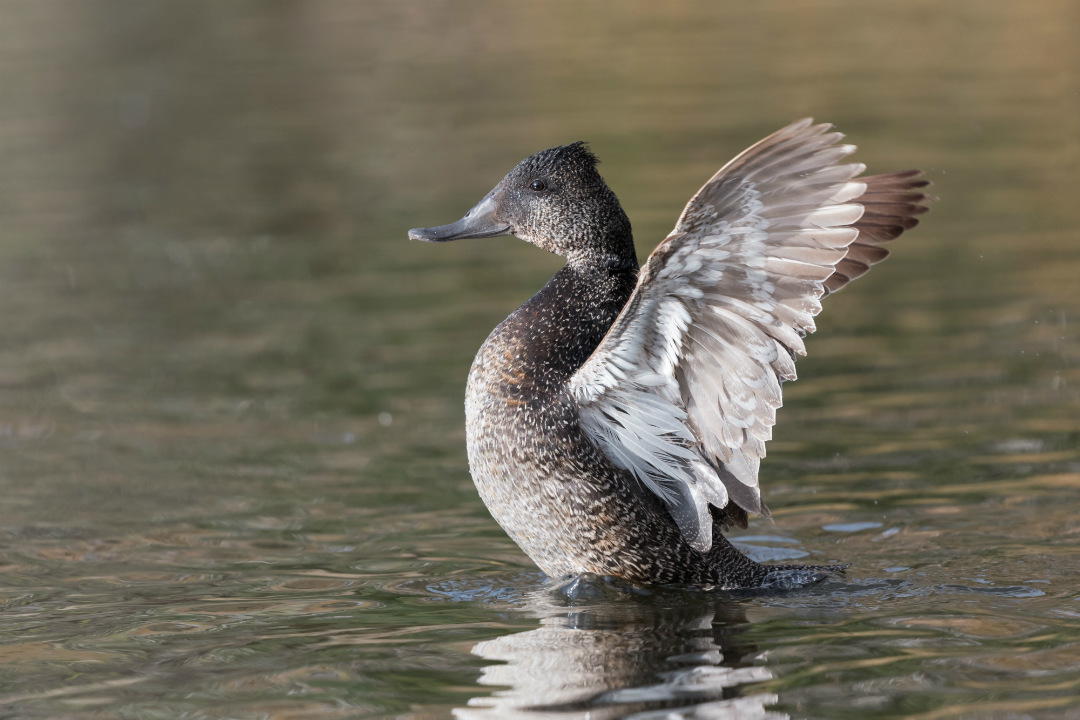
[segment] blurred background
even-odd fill
[[[668,233],[687,199],[719,166],[750,143],[804,115],[838,125],[872,172],[924,168],[940,200],[885,264],[826,303],[797,384],[789,384],[762,479],[776,522],[757,521],[742,540],[762,560],[810,556],[854,563],[849,588],[788,600],[757,599],[725,616],[783,663],[740,658],[770,673],[751,678],[797,716],[899,716],[988,701],[985,716],[1074,716],[1079,639],[1076,570],[1080,476],[1080,210],[1076,198],[1080,149],[1080,5],[1070,0],[867,3],[825,0],[804,3],[387,1],[341,2],[10,1],[0,20],[0,570],[0,716],[440,717],[482,693],[473,645],[563,610],[520,610],[544,579],[488,516],[472,486],[465,460],[462,399],[469,363],[488,332],[560,267],[560,261],[510,237],[431,246],[407,241],[406,229],[455,221],[524,156],[553,145],[587,139],[632,220],[641,257]],[[830,642],[809,629],[848,624],[863,666],[813,654]],[[927,648],[917,660],[892,665],[881,637],[898,635]],[[655,617],[617,615],[640,630]]]

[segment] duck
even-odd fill
[[[408,238],[432,243],[510,235],[565,258],[565,264],[541,289],[493,330],[477,353],[468,376],[465,401],[467,453],[471,476],[492,517],[548,577],[597,576],[642,585],[675,585],[726,589],[766,587],[783,571],[804,572],[816,579],[846,566],[764,564],[747,557],[723,533],[747,526],[750,515],[770,516],[759,486],[759,470],[781,401],[781,384],[796,379],[795,363],[825,299],[890,255],[886,245],[915,226],[928,207],[927,181],[918,169],[864,177],[865,164],[845,161],[855,150],[832,125],[806,118],[770,134],[721,167],[688,202],[671,231],[639,267],[630,220],[597,169],[597,158],[583,141],[546,149],[521,161],[461,219],[452,224],[408,230]]]

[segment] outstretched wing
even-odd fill
[[[703,552],[712,547],[712,520],[709,504],[723,509],[731,501],[747,512],[765,512],[758,485],[758,469],[781,402],[781,380],[795,380],[794,355],[805,354],[803,337],[814,329],[821,298],[862,274],[889,254],[882,245],[915,225],[928,197],[917,190],[929,184],[913,171],[857,179],[864,165],[841,163],[856,147],[839,143],[842,135],[806,119],[788,126],[750,147],[718,171],[689,202],[671,234],[656,248],[641,271],[635,291],[599,347],[570,381],[585,432],[615,464],[629,471],[664,501],[689,543]]]

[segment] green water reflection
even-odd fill
[[[282,3],[19,2],[5,5],[0,44],[0,716],[26,718],[331,717],[510,717],[511,707],[544,705],[556,717],[615,717],[696,705],[699,717],[1071,717],[1080,711],[1080,609],[1076,568],[1080,529],[1080,215],[1074,193],[1080,157],[1080,19],[1074,2],[620,4],[448,2]],[[586,138],[631,217],[642,255],[668,232],[685,201],[718,166],[749,143],[803,114],[839,124],[873,171],[925,167],[941,201],[884,265],[828,302],[783,409],[762,475],[776,522],[752,523],[745,545],[762,558],[852,562],[847,580],[787,596],[639,595],[600,584],[570,598],[551,587],[491,520],[473,490],[465,464],[462,398],[467,367],[487,332],[559,268],[559,261],[510,238],[434,247],[407,242],[404,229],[455,220],[522,157],[548,146]]]

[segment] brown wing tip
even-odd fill
[[[929,204],[937,200],[935,196],[922,192],[923,188],[929,187],[932,183],[923,177],[922,170],[909,170],[860,178],[867,185],[866,190],[857,200],[866,208],[863,217],[854,225],[861,230],[863,226],[877,225],[896,226],[908,229],[918,224],[917,217],[929,211]]]
[[[880,244],[890,242],[919,224],[919,217],[929,211],[928,204],[938,199],[920,190],[933,184],[923,177],[923,171],[913,169],[859,178],[867,186],[866,191],[856,200],[865,207],[862,217],[853,225],[859,232],[857,239],[849,248],[848,255],[836,265],[836,272],[824,281],[825,295],[831,294],[867,272],[872,265],[885,259],[889,254]]]

